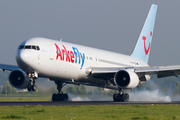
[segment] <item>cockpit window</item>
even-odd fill
[[[31,45],[27,45],[23,46],[25,45],[21,45],[17,48],[20,49],[29,49],[40,50],[39,46]]]
[[[39,46],[36,46],[36,50],[40,50]]]
[[[19,49],[23,49],[24,47],[24,45],[21,45],[17,48]]]
[[[36,46],[32,46],[32,49],[36,50]]]
[[[25,49],[32,49],[31,46],[25,46]]]

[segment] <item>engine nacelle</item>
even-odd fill
[[[114,77],[114,81],[116,85],[120,88],[134,88],[138,86],[139,82],[139,78],[137,74],[130,70],[121,70],[117,72]]]
[[[31,83],[22,71],[18,70],[14,70],[16,71],[12,71],[9,76],[9,81],[12,86],[16,88],[23,89],[29,87],[27,86],[31,84]]]

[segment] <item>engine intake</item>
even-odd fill
[[[117,72],[114,77],[114,81],[116,85],[120,88],[134,88],[138,86],[139,82],[139,76],[138,78],[137,74],[130,70],[121,70]]]
[[[9,81],[12,86],[18,88],[22,89],[27,88],[30,83],[30,82],[23,72],[19,70],[14,70],[16,71],[12,71],[9,76]]]

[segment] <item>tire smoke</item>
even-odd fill
[[[87,97],[82,97],[73,95],[69,93],[68,92],[69,99],[68,97],[69,100],[67,101],[93,101],[91,100]]]
[[[146,91],[141,91],[133,92],[129,93],[130,98],[129,101],[158,101],[171,102],[171,97],[169,96],[167,96],[162,93],[157,89],[156,90],[150,91],[144,90]]]
[[[111,96],[101,95],[90,95],[87,97],[76,96],[69,93],[68,92],[69,100],[70,101],[112,101],[112,97]]]
[[[164,89],[162,89],[159,85],[158,86],[156,82],[157,82],[156,78],[155,80],[151,80],[147,82],[143,83],[143,87],[144,85],[143,89],[140,90],[136,89],[137,90],[133,92],[129,92],[130,99],[128,100],[131,101],[155,101],[153,102],[157,101],[170,102],[172,101],[172,96],[173,94],[169,92],[170,93],[165,92]]]

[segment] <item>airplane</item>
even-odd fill
[[[149,12],[139,37],[134,50],[131,55],[126,55],[118,53],[98,49],[70,43],[62,41],[55,40],[39,37],[31,38],[24,41],[20,44],[17,50],[16,57],[16,61],[18,66],[10,65],[0,64],[0,68],[3,70],[7,70],[11,71],[9,77],[9,81],[12,86],[16,88],[22,89],[26,89],[29,91],[35,91],[36,89],[35,81],[39,78],[46,78],[56,83],[58,91],[58,94],[52,94],[52,101],[68,101],[68,94],[64,94],[61,90],[66,84],[74,84],[78,85],[81,84],[91,86],[95,86],[119,91],[119,93],[113,95],[113,101],[118,102],[125,102],[129,100],[129,94],[123,91],[127,89],[132,89],[137,87],[143,83],[153,78],[156,74],[158,78],[172,76],[178,77],[180,73],[180,65],[168,66],[149,66],[148,63],[150,52],[155,21],[157,9],[157,5],[152,4]]]

